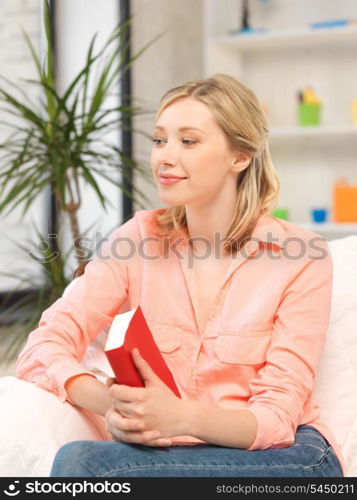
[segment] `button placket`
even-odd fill
[[[205,329],[204,334],[202,338],[205,338],[209,329],[210,326],[214,320],[217,316],[217,312],[221,306],[225,296],[228,292],[229,286],[229,282],[226,282],[225,284],[221,286],[211,310]]]
[[[189,249],[187,244],[182,255],[183,259],[180,259],[180,263],[186,284],[187,289],[191,304],[194,318],[198,332],[199,330],[199,324],[198,319],[199,313],[198,302],[198,298],[195,283],[195,279],[193,269],[189,266],[188,259],[188,255]]]
[[[186,241],[181,253],[182,259],[178,259],[184,276],[188,293],[191,303],[193,315],[197,330],[202,338],[204,337],[209,322],[214,318],[222,298],[222,294],[227,290],[229,282],[233,274],[242,264],[246,262],[250,254],[255,250],[257,245],[256,242],[247,242],[252,244],[250,245],[246,244],[246,250],[248,251],[248,255],[240,253],[232,259],[230,266],[228,268],[213,305],[211,314],[203,332],[200,331],[199,326],[199,304],[194,271],[189,263],[189,256],[192,251]]]

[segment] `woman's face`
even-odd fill
[[[231,152],[226,137],[216,122],[208,106],[203,103],[192,98],[183,98],[169,105],[162,113],[155,124],[151,157],[151,163],[154,179],[158,187],[160,199],[168,205],[204,205],[224,198],[225,193],[229,192],[235,195],[237,174],[237,164],[232,170],[232,165],[237,157],[237,153]],[[182,179],[165,178],[161,176],[177,176]]]

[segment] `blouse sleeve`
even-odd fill
[[[122,242],[133,236],[135,221],[131,219],[110,235],[109,240],[103,243],[94,259],[87,264],[84,274],[76,280],[65,295],[57,300],[43,312],[37,328],[30,334],[24,347],[20,353],[16,365],[16,375],[58,395],[61,400],[71,402],[65,388],[66,381],[73,376],[86,373],[80,362],[89,344],[112,320],[128,297],[128,281],[127,260],[120,257],[127,254],[127,249],[122,248]]]
[[[255,415],[258,425],[256,437],[249,450],[288,447],[294,443],[296,430],[301,420],[304,406],[311,394],[315,375],[326,337],[330,317],[333,271],[332,259],[326,242],[323,243],[325,254],[323,258],[308,260],[286,289],[276,313],[271,342],[267,352],[266,363],[251,382],[250,387],[252,392],[247,409]]]

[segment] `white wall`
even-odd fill
[[[202,40],[202,0],[132,0],[132,13],[134,17],[132,33],[132,49],[135,54],[158,35],[162,34],[135,62],[133,66],[133,98],[152,113],[145,117],[137,117],[135,121],[135,128],[144,131],[151,136],[153,131],[155,111],[162,96],[168,89],[186,81],[203,77]],[[150,154],[152,146],[151,140],[138,133],[134,135],[133,147],[136,160],[150,172]],[[164,206],[158,197],[156,186],[148,182],[141,177],[136,177],[135,185],[146,192],[152,203],[145,208],[153,208]]]
[[[119,20],[119,0],[59,0],[57,4],[57,17],[56,21],[58,65],[58,76],[59,88],[64,90],[73,78],[83,66],[85,62],[86,53],[93,35],[97,32],[96,48],[100,49],[107,39]],[[92,239],[96,233],[100,233],[101,237],[105,237],[106,233],[112,230],[120,224],[122,216],[121,211],[121,191],[110,182],[97,176],[96,179],[99,185],[112,204],[105,213],[92,188],[85,187],[81,182],[82,198],[82,206],[79,212],[79,228],[84,232],[90,225],[95,224],[94,228],[85,236]],[[105,139],[120,146],[120,129],[118,131],[110,134]],[[72,245],[72,241],[68,221],[66,219],[65,245]],[[117,105],[119,100],[115,97],[107,100],[106,106]],[[78,266],[75,260],[71,259],[70,267],[74,269]],[[120,180],[120,173],[115,177]],[[86,240],[86,247],[90,246]]]
[[[37,96],[34,87],[22,82],[21,79],[35,78],[36,74],[29,51],[22,35],[21,27],[27,32],[31,39],[34,46],[39,50],[40,40],[40,0],[12,0],[0,2],[0,74],[21,85],[23,90],[37,103]],[[6,216],[0,215],[0,272],[10,273],[21,278],[29,278],[32,274],[35,279],[38,274],[38,264],[20,249],[20,245],[28,246],[28,239],[37,241],[33,226],[34,222],[41,231],[45,226],[45,197],[40,195],[25,217],[21,216],[23,204]],[[0,275],[0,292],[11,289],[19,285],[18,279],[4,277]],[[11,130],[0,123],[0,141],[5,140]],[[0,120],[10,121],[11,117],[0,110]],[[14,88],[9,85],[8,90],[13,94]],[[6,83],[1,80],[0,85],[6,87]],[[21,288],[28,288],[26,282]]]

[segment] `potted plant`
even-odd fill
[[[84,65],[61,95],[57,90],[54,75],[54,63],[49,14],[49,1],[45,0],[44,16],[46,55],[42,65],[29,37],[24,33],[36,70],[37,78],[25,82],[39,89],[40,97],[35,103],[23,91],[20,83],[10,82],[3,77],[4,85],[0,85],[0,107],[11,116],[10,120],[2,120],[3,125],[11,126],[12,132],[0,146],[0,214],[5,215],[22,203],[24,215],[36,198],[50,187],[55,197],[60,221],[65,217],[69,217],[74,255],[79,267],[85,259],[80,245],[85,232],[78,226],[78,211],[82,205],[80,180],[92,189],[106,210],[108,201],[97,180],[103,178],[115,185],[127,195],[131,196],[124,183],[116,179],[120,172],[125,180],[133,172],[146,176],[150,182],[149,170],[143,168],[130,158],[126,158],[118,146],[107,141],[104,136],[110,131],[119,129],[128,117],[145,113],[142,108],[124,105],[111,107],[105,106],[107,97],[114,94],[121,76],[140,55],[156,38],[151,41],[125,64],[125,56],[127,49],[126,34],[132,19],[118,25],[100,50],[95,53],[95,35],[91,40]],[[10,341],[4,359],[13,359],[30,331],[37,325],[42,311],[57,299],[73,276],[73,271],[68,275],[66,265],[69,255],[64,253],[61,247],[61,238],[57,238],[55,257],[50,245],[38,261],[43,271],[43,281],[36,294],[25,294],[24,299],[11,304],[11,294],[4,301],[0,321],[6,327],[2,329],[2,340]],[[37,230],[38,242],[30,242],[30,247],[16,245],[33,258],[32,250],[49,240]],[[133,186],[133,197],[137,204],[148,201],[143,193]],[[22,277],[19,284],[32,282],[28,277]]]

